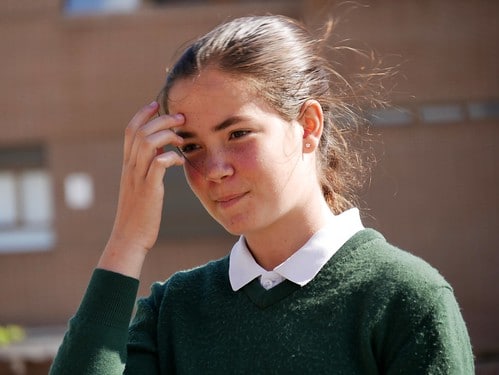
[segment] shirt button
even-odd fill
[[[262,284],[264,288],[268,290],[268,289],[272,288],[273,284],[274,284],[272,280],[266,279],[265,281],[264,279]]]

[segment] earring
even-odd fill
[[[311,145],[308,143],[306,143],[305,146],[306,148],[310,148]]]

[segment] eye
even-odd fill
[[[238,130],[230,133],[230,139],[240,138],[245,136],[251,132],[247,130]]]
[[[187,154],[197,150],[200,148],[199,145],[195,144],[188,144],[181,147],[179,147],[179,149],[183,154]]]

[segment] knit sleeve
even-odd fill
[[[469,337],[457,303],[450,287],[437,287],[432,296],[428,296],[424,300],[408,299],[396,303],[387,319],[391,321],[390,334],[386,336],[387,349],[385,353],[385,361],[382,366],[384,374],[423,374],[470,375],[474,374],[473,359]]]
[[[160,304],[163,283],[155,283],[152,287],[152,291],[150,296],[139,300],[137,304],[137,311],[133,319],[129,329],[128,358],[124,374],[130,375],[141,374],[139,375],[155,374],[159,374],[159,367],[157,337],[158,313],[158,307]]]
[[[122,374],[126,360],[126,347],[128,339],[128,328],[134,305],[139,282],[135,279],[116,273],[100,269],[95,269],[86,292],[75,316],[70,320],[68,329],[50,370],[50,375],[73,375]]]

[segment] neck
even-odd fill
[[[324,200],[315,209],[309,206],[306,210],[288,213],[284,218],[263,229],[250,233],[244,234],[248,246],[257,263],[267,270],[272,270],[287,259],[303,246],[312,236],[326,224],[331,213],[330,209]]]

